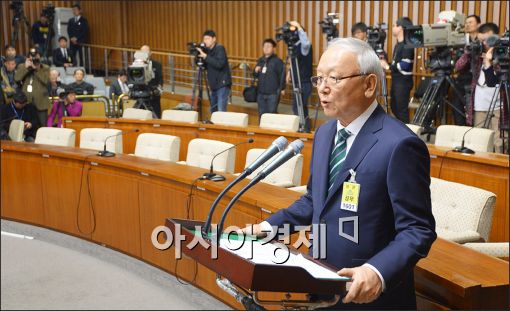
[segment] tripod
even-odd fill
[[[203,82],[204,82],[209,100],[210,100],[210,96],[209,87],[207,83],[206,75],[204,75],[206,69],[204,65],[203,61],[197,58],[194,63],[194,67],[198,66],[198,70],[195,78],[193,82],[192,93],[192,104],[193,106],[196,100],[196,107],[199,114],[199,120],[203,120],[202,115],[203,106],[202,108],[203,101]],[[198,88],[198,95],[197,93]]]
[[[299,127],[298,132],[309,132],[310,130],[306,128],[306,124],[307,120],[305,118],[304,113],[302,93],[302,88],[299,69],[299,63],[297,57],[295,53],[295,47],[292,45],[288,45],[288,53],[285,64],[287,65],[290,59],[291,64],[290,69],[291,73],[292,87],[295,100],[296,100],[299,119]],[[295,79],[294,70],[296,70],[296,77]]]
[[[11,39],[11,46],[15,46],[15,44],[18,39],[19,32],[20,22],[24,22],[26,27],[26,33],[30,35],[29,31],[28,30],[30,29],[30,25],[27,18],[24,13],[22,6],[20,11],[15,11],[12,19],[12,23],[13,31]]]
[[[504,95],[503,100],[507,103],[501,103],[501,105],[507,104],[507,111],[510,111],[510,104],[508,78],[508,69],[502,69],[502,71],[497,74],[499,80],[499,84],[496,88],[491,100],[491,101],[487,115],[483,124],[483,128],[490,128],[490,124],[491,120],[494,115],[494,111],[496,107],[498,100],[498,96],[501,98],[501,95]],[[502,140],[503,144],[502,148],[505,149],[505,145],[504,134],[505,129],[501,128],[500,132],[500,136]],[[507,153],[510,154],[510,133],[507,133]],[[500,120],[505,118],[504,116],[500,116]],[[508,127],[505,131],[509,131]]]
[[[48,54],[48,48],[50,47],[50,43],[52,38],[53,33],[52,35],[54,20],[54,15],[49,15],[51,16],[47,16],[48,20],[48,34],[44,44],[43,50],[41,52],[42,56],[47,64],[50,64]]]

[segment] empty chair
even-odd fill
[[[74,76],[70,75],[66,75],[66,76],[61,77],[62,83],[67,84],[71,84],[75,82],[75,80]]]
[[[500,258],[504,258],[508,260],[509,256],[510,248],[510,244],[507,242],[492,242],[488,243],[466,243],[462,245],[487,255],[496,257]]]
[[[93,77],[86,77],[84,80],[94,86],[94,95],[98,95],[107,96],[108,98],[106,91],[106,85],[104,81],[104,78],[100,77],[95,77],[91,76]]]
[[[459,243],[474,242],[479,241],[481,237],[483,240],[488,241],[496,197],[494,193],[485,190],[462,184],[443,180],[435,178],[431,178],[431,183],[430,187],[431,193],[432,211],[436,221],[436,232],[439,237]]]
[[[66,128],[46,127],[42,127],[37,130],[35,141],[36,144],[44,144],[58,146],[63,146],[74,147],[75,145],[76,131],[73,129]]]
[[[15,119],[10,122],[8,135],[11,141],[19,142],[24,141],[24,131],[25,123],[23,120]]]
[[[175,136],[161,134],[149,133],[143,133],[138,136],[136,142],[135,152],[135,156],[137,156],[166,161],[177,162],[179,157],[180,145],[180,138]]]
[[[149,110],[133,108],[126,108],[123,113],[122,117],[128,119],[142,119],[144,120],[149,119],[153,119],[152,112]]]
[[[106,116],[106,110],[105,103],[102,101],[85,101],[87,102],[82,102],[82,115],[80,116],[97,116],[102,117]]]
[[[248,121],[249,117],[248,114],[244,113],[230,112],[223,112],[217,111],[212,113],[211,117],[211,121],[215,124],[226,125],[238,126],[242,126],[244,127],[248,126]]]
[[[105,141],[106,141],[106,150],[111,152],[118,153],[122,153],[122,136],[117,134],[120,134],[121,130],[116,129],[96,128],[85,128],[81,130],[80,137],[80,148],[92,149],[97,151],[103,150]],[[106,138],[110,136],[114,137],[110,137],[107,141]],[[119,135],[117,136],[112,136],[114,135]]]
[[[214,140],[196,138],[190,141],[188,145],[186,160],[185,162],[177,162],[179,163],[209,169],[210,167],[212,158],[217,154],[233,146],[233,144]],[[222,172],[233,173],[235,164],[235,149],[233,148],[217,156],[214,161],[213,165],[215,171]]]
[[[463,136],[466,132],[464,146],[475,151],[486,152],[493,152],[494,146],[494,131],[489,129],[481,128],[474,128],[466,126],[446,125],[442,125],[437,128],[435,141],[435,145],[445,147],[454,148],[461,145]]]
[[[198,121],[198,112],[196,111],[191,111],[179,110],[167,109],[169,110],[164,110],[162,114],[162,120],[168,120],[182,122],[186,122],[197,123]]]
[[[294,187],[300,185],[301,181],[302,170],[303,162],[303,154],[297,154],[292,158],[279,167],[266,177],[262,181],[273,185],[286,188],[290,187]],[[255,149],[251,149],[247,152],[245,168],[247,167],[257,159],[266,149],[253,148]],[[247,178],[252,178],[254,177],[273,160],[271,159],[256,170],[249,176]],[[274,158],[278,156],[278,154],[273,157]]]
[[[260,122],[260,127],[265,128],[269,128],[296,132],[299,128],[299,117],[295,115],[277,114],[266,113],[261,115]]]

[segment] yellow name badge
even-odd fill
[[[353,212],[357,212],[358,206],[358,201],[360,190],[360,184],[353,182],[344,182],[343,184],[343,188],[341,204],[341,209]]]

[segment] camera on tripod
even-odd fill
[[[48,20],[52,21],[54,19],[55,11],[55,7],[52,3],[48,3],[44,8],[43,6],[42,13],[43,15],[48,18]]]
[[[10,3],[9,7],[13,12],[14,13],[14,17],[19,17],[24,15],[23,12],[24,12],[23,8],[23,4],[21,0],[14,0]]]
[[[386,32],[388,28],[385,22],[377,24],[373,26],[368,27],[367,32],[367,39],[368,43],[376,53],[379,58],[385,57],[384,44],[387,36]]]
[[[510,63],[509,51],[510,51],[509,43],[510,39],[510,34],[508,30],[499,38],[493,42],[487,42],[490,46],[494,47],[493,54],[493,61],[500,65],[500,71],[508,72]]]
[[[194,61],[197,66],[203,67],[204,65],[203,59],[199,56],[199,51],[196,49],[199,48],[206,54],[208,53],[208,49],[206,47],[205,43],[201,42],[200,43],[192,42],[188,42],[187,45],[188,53],[192,56],[194,57]]]
[[[438,19],[442,22],[434,24],[426,24],[404,27],[404,38],[406,45],[416,48],[423,47],[460,47],[465,46],[466,42],[464,27],[465,16],[455,11],[444,11],[439,13]]]
[[[282,41],[282,40],[290,47],[294,46],[298,41],[299,43],[299,37],[298,32],[296,27],[291,25],[290,22],[286,21],[282,26],[282,27],[276,29],[277,32],[275,37],[277,42]]]
[[[127,71],[128,79],[128,86],[130,90],[129,98],[136,99],[149,98],[153,95],[154,91],[149,85],[149,82],[154,78],[154,74],[151,63],[149,61],[149,57],[147,53],[141,51],[137,51],[134,55],[134,62],[129,66]]]
[[[319,22],[320,27],[321,25],[322,33],[326,35],[327,39],[328,42],[335,38],[339,38],[339,34],[337,26],[339,23],[339,14],[337,13],[328,13],[324,20]]]

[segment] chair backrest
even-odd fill
[[[101,95],[106,96],[106,85],[103,77],[95,77],[91,76],[93,77],[86,77],[84,80],[94,86],[94,94],[97,95]]]
[[[125,108],[123,112],[123,116],[121,117],[128,119],[143,119],[141,120],[153,119],[152,112],[149,110],[133,108]]]
[[[81,116],[97,116],[102,117],[106,116],[106,110],[105,103],[102,101],[84,101],[86,102],[82,102],[82,112]]]
[[[262,181],[268,183],[279,186],[286,187],[292,187],[300,185],[301,181],[303,162],[303,155],[298,154],[282,165],[275,170],[270,174]],[[246,159],[245,168],[255,161],[266,149],[253,148],[247,151]],[[271,159],[252,173],[248,178],[253,178],[276,157],[280,154],[279,153]]]
[[[423,129],[419,126],[414,124],[406,124],[409,129],[415,133],[415,134],[419,136],[421,133],[421,129]]]
[[[467,132],[465,136],[465,146],[475,151],[486,152],[493,152],[494,144],[494,131],[489,129],[481,128],[474,128],[466,126],[446,125],[442,125],[437,127],[435,142],[435,146],[440,146],[453,148],[461,145],[463,135]]]
[[[436,221],[436,227],[442,229],[459,232],[468,230],[477,232],[488,242],[489,234],[491,229],[492,219],[496,198],[495,194],[485,190],[462,184],[443,180],[435,178],[431,178],[431,183],[430,187],[431,193],[432,211]]]
[[[179,110],[167,109],[169,110],[164,110],[162,114],[162,120],[169,120],[173,121],[186,122],[197,123],[198,121],[198,112],[196,111],[189,111]]]
[[[23,120],[15,119],[10,122],[8,135],[11,141],[14,141],[19,142],[24,141],[24,124],[25,122]]]
[[[233,146],[233,144],[214,140],[196,138],[189,142],[188,147],[186,161],[187,165],[209,169],[212,159],[216,154]],[[233,148],[217,156],[214,161],[213,166],[215,171],[233,173],[235,164],[235,148]]]
[[[167,135],[163,134],[147,133],[142,134],[138,135],[134,154],[137,156],[167,161],[176,162],[179,160],[180,143],[180,138],[175,136]]]
[[[260,127],[291,131],[297,132],[299,128],[299,117],[295,115],[277,114],[266,113],[261,115],[260,122]]]
[[[46,127],[42,127],[37,130],[35,141],[36,144],[44,144],[58,146],[66,146],[73,147],[75,146],[76,132],[74,129],[64,128]]]
[[[105,141],[108,136],[119,135],[109,138],[106,142],[106,150],[116,153],[122,153],[122,136],[117,134],[121,134],[121,130],[116,129],[94,128],[83,128],[80,133],[80,148],[84,148],[96,150],[103,150]]]
[[[224,112],[216,111],[218,112],[213,112],[211,116],[211,120],[214,124],[227,125],[237,126],[241,126],[245,127],[248,126],[248,122],[249,118],[248,114],[244,113],[232,112]]]

